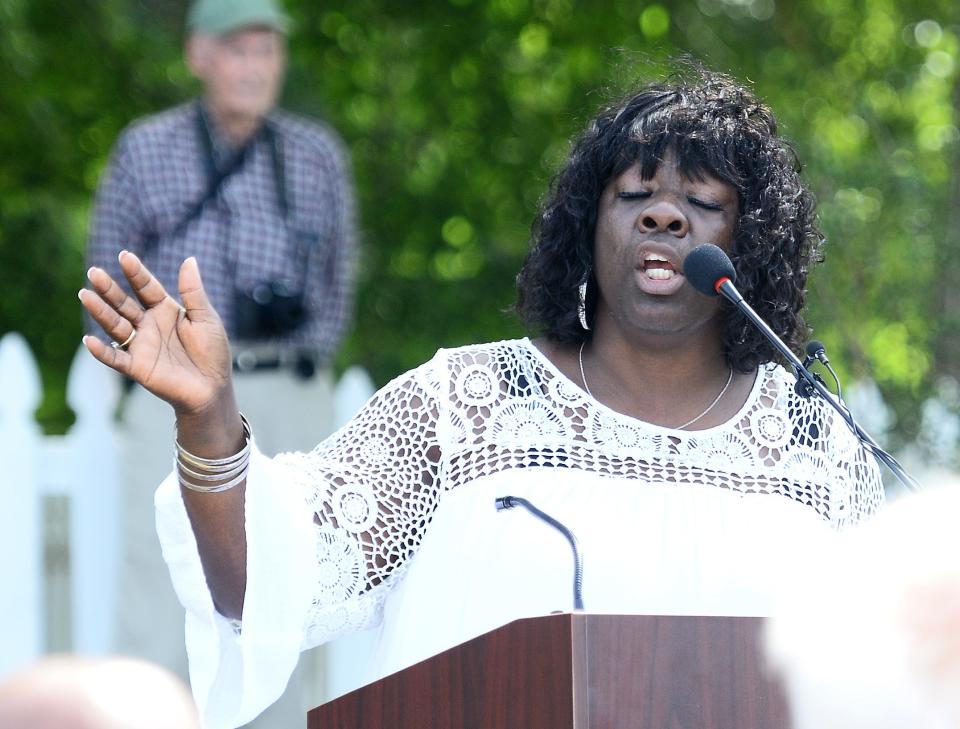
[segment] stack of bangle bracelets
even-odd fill
[[[204,458],[190,453],[176,440],[176,466],[180,483],[185,487],[196,492],[209,493],[222,492],[234,487],[246,479],[250,458],[252,431],[248,421],[241,413],[245,442],[244,446],[238,453],[224,458],[214,459]]]

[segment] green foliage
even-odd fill
[[[380,383],[429,357],[436,347],[518,335],[519,326],[507,312],[513,300],[513,281],[525,251],[530,221],[570,138],[609,94],[663,70],[668,56],[687,51],[746,80],[773,106],[803,160],[828,234],[827,262],[813,276],[810,320],[847,376],[872,373],[895,404],[904,434],[914,428],[918,401],[939,374],[960,375],[960,261],[960,203],[957,75],[960,68],[960,28],[953,0],[711,0],[687,1],[459,0],[400,3],[383,0],[288,0],[294,28],[286,106],[328,119],[351,148],[360,200],[364,246],[356,325],[340,361],[366,364]],[[0,103],[0,268],[4,277],[0,330],[23,330],[42,360],[48,387],[61,382],[81,332],[73,293],[82,280],[83,233],[89,201],[116,134],[126,123],[196,92],[180,60],[182,1],[0,0]],[[56,392],[43,407],[48,424],[61,428],[66,419]]]

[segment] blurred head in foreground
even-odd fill
[[[43,659],[0,683],[0,726],[4,729],[200,729],[198,717],[188,690],[179,679],[165,670],[141,660],[122,658],[91,659],[66,656],[55,656]]]
[[[954,483],[897,501],[870,523],[840,535],[834,552],[807,560],[811,567],[807,580],[791,589],[779,614],[770,621],[768,651],[774,665],[783,673],[792,709],[794,729],[960,729],[960,491],[960,485]]]

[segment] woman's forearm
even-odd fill
[[[245,480],[233,487],[221,492],[198,492],[181,485],[181,492],[196,540],[200,557],[207,583],[217,610],[228,618],[239,619],[242,614],[246,580]],[[203,413],[177,414],[177,440],[184,449],[201,458],[225,458],[240,452],[245,446],[244,428],[233,395],[230,393],[215,401]]]

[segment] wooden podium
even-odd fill
[[[781,686],[766,673],[760,655],[761,618],[711,617],[619,616],[580,613],[518,620],[309,711],[307,729],[790,729],[786,702]]]

